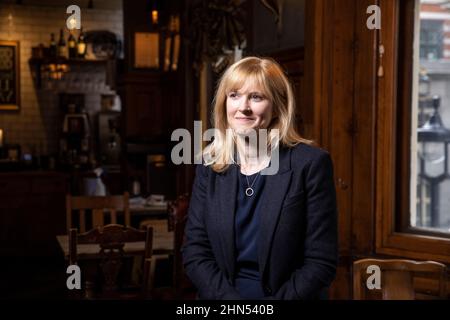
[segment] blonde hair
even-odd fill
[[[236,139],[235,135],[225,134],[229,125],[227,120],[226,103],[227,96],[231,91],[241,89],[247,81],[251,81],[260,87],[266,97],[272,102],[273,108],[272,119],[268,128],[268,138],[267,145],[269,150],[275,149],[279,144],[291,147],[303,142],[309,144],[312,142],[302,138],[293,125],[295,117],[295,100],[291,85],[279,64],[270,58],[247,57],[233,64],[225,71],[220,80],[217,88],[213,103],[213,123],[216,130],[213,142],[208,145],[203,152],[204,159],[213,159],[205,162],[205,165],[211,165],[214,172],[222,172],[226,170],[231,163],[235,163],[234,154]],[[278,129],[278,135],[271,129]]]

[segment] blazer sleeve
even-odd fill
[[[333,167],[331,158],[328,152],[321,152],[319,156],[312,160],[306,178],[306,208],[307,212],[305,240],[304,245],[304,262],[303,266],[295,271],[287,282],[283,284],[275,294],[274,299],[315,299],[320,297],[323,293],[324,289],[328,288],[335,277],[338,255],[337,215],[336,191],[334,186]]]
[[[217,264],[211,246],[206,229],[204,220],[206,197],[206,187],[208,176],[208,169],[203,165],[197,165],[193,188],[189,206],[188,215],[185,231],[185,242],[182,249],[183,261],[186,273],[198,290],[198,295],[200,299],[207,299],[211,300],[240,299],[239,295]]]

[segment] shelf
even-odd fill
[[[88,66],[97,65],[102,65],[111,70],[106,71],[107,77],[106,83],[111,87],[115,87],[115,80],[116,66],[117,60],[113,59],[98,59],[94,60],[90,59],[78,59],[56,58],[29,58],[29,64],[34,70],[36,82],[36,87],[41,90],[42,86],[42,66],[45,65],[75,65],[80,66],[84,65]]]
[[[98,59],[94,60],[90,59],[77,59],[57,58],[32,58],[28,60],[31,65],[38,64],[38,65],[53,64],[100,64],[110,62],[116,60],[106,59]]]

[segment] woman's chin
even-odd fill
[[[256,132],[256,128],[250,127],[238,127],[233,129],[237,135],[243,135],[247,136],[253,132],[257,133]]]

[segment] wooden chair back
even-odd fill
[[[151,291],[149,273],[151,264],[152,252],[153,230],[150,226],[145,230],[138,230],[131,227],[114,224],[110,224],[103,227],[98,227],[84,233],[78,234],[77,229],[71,229],[69,235],[69,262],[72,266],[78,264],[79,260],[77,253],[77,246],[86,244],[99,246],[99,251],[87,260],[99,262],[97,268],[100,274],[100,290],[93,292],[85,292],[84,297],[119,298],[123,296],[123,291],[130,288],[128,283],[122,282],[123,278],[118,276],[123,274],[123,268],[125,265],[125,259],[135,256],[142,256],[142,267],[143,271],[141,283],[138,289],[137,296],[139,298],[151,296]],[[128,244],[135,242],[146,242],[142,251],[138,251],[128,252],[125,247]],[[91,290],[91,286],[86,286],[85,290]]]
[[[174,201],[169,204],[169,231],[174,231],[174,241],[173,264],[173,284],[174,288],[181,289],[186,281],[184,273],[181,250],[182,246],[184,242],[184,231],[187,219],[188,208],[189,204],[189,198],[187,194],[185,194],[180,196]]]
[[[72,223],[72,218],[75,211],[78,211],[79,223],[79,229],[81,233],[86,232],[86,217],[87,211],[90,211],[92,216],[92,228],[94,228],[105,225],[105,213],[110,212],[110,224],[117,224],[117,212],[121,210],[124,214],[124,222],[127,227],[131,224],[131,220],[129,206],[129,195],[126,191],[123,195],[99,196],[76,196],[66,195],[66,224],[68,233],[73,226]]]
[[[156,263],[161,259],[170,259],[172,262],[172,279],[170,287],[162,286],[156,286],[153,291],[153,298],[159,300],[188,299],[195,299],[195,288],[186,276],[184,270],[181,251],[184,240],[184,230],[186,225],[189,202],[189,197],[187,193],[178,197],[176,200],[169,202],[168,207],[168,214],[167,227],[169,232],[173,232],[173,248],[167,251],[156,251],[152,258],[150,277],[152,285],[155,277]],[[142,222],[140,227],[148,226],[152,226],[157,230],[161,226],[160,221],[150,219]]]
[[[353,297],[357,300],[403,300],[438,299],[445,299],[446,295],[446,265],[432,261],[419,261],[400,259],[389,259],[387,260],[370,258],[358,260],[353,263]],[[421,294],[415,287],[415,279],[422,278],[431,279],[431,283],[436,283],[436,289],[425,294]],[[371,266],[379,267],[381,280],[380,283],[381,289],[374,288],[370,289],[367,283],[368,278],[375,274],[374,267]],[[373,284],[374,277],[368,280]]]

